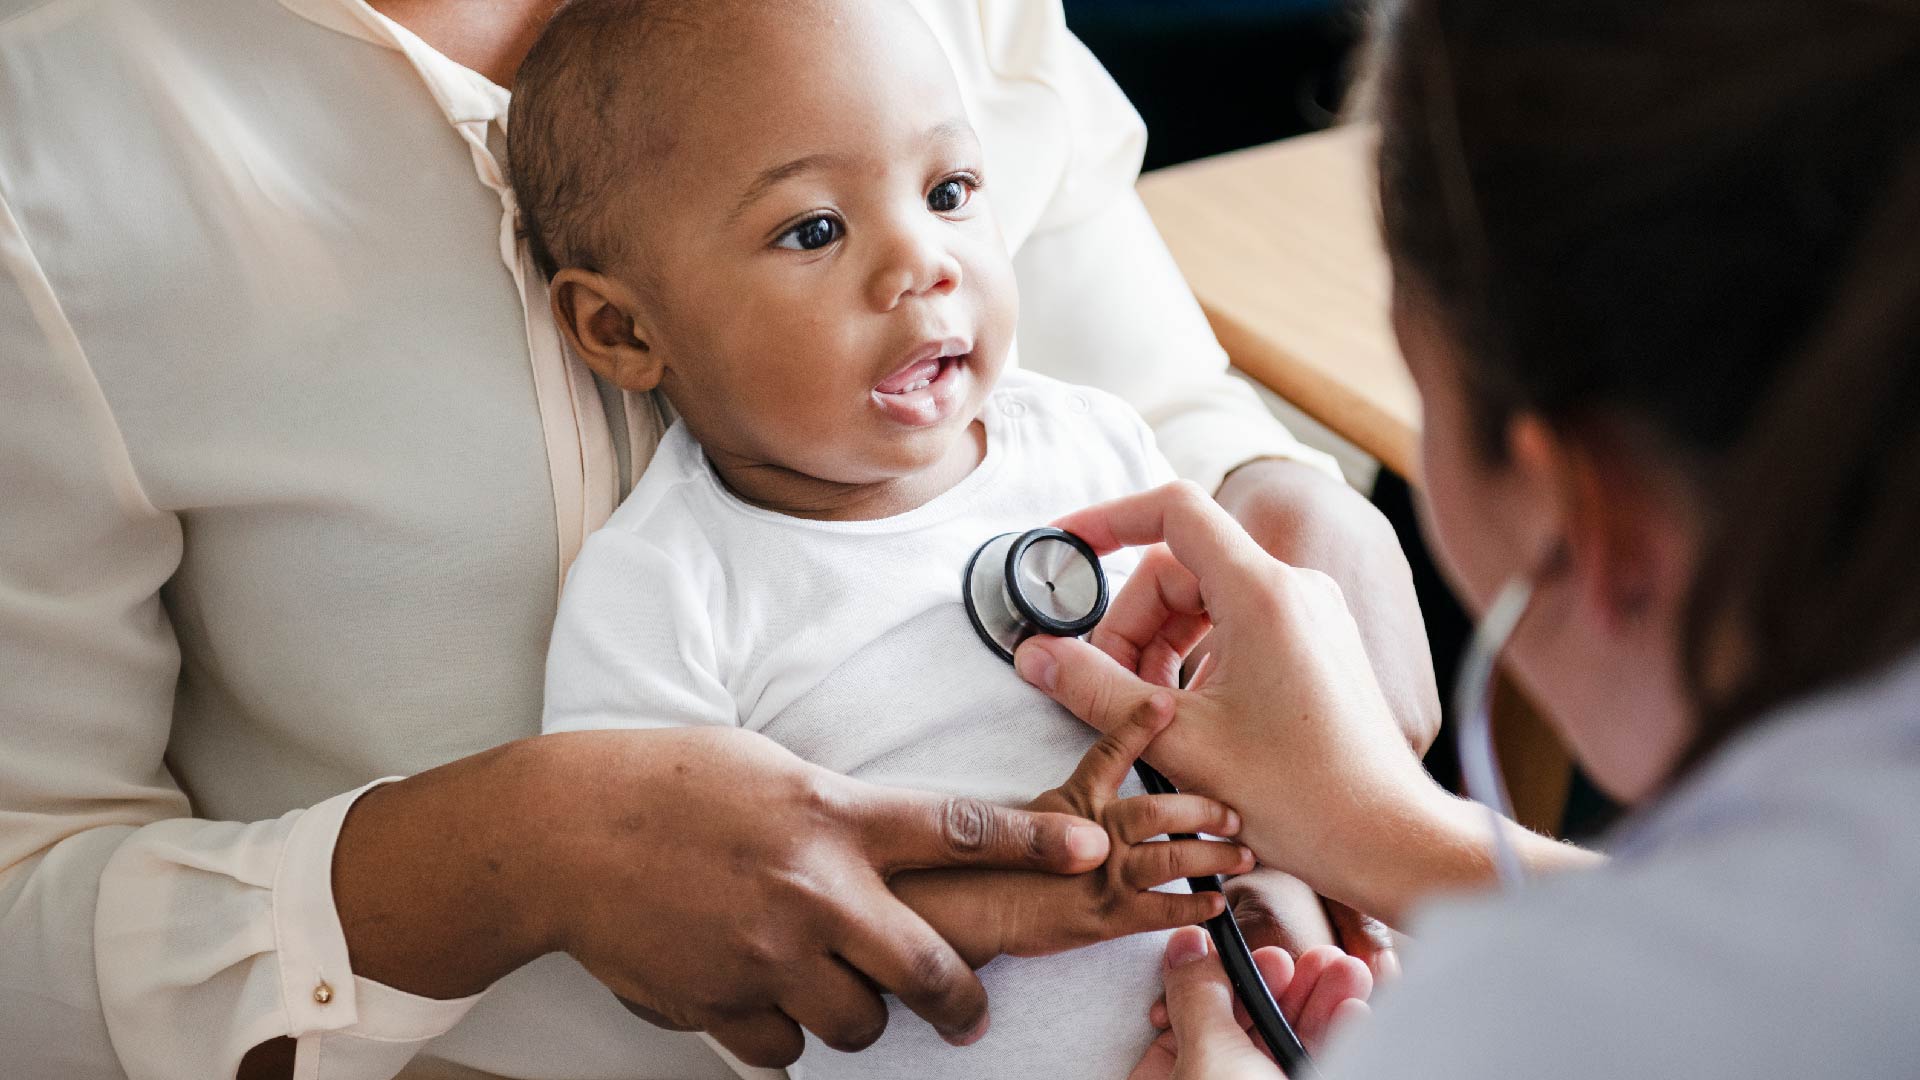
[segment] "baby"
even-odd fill
[[[994,1025],[978,1045],[955,1050],[900,1008],[873,1049],[848,1056],[811,1041],[794,1077],[1123,1077],[1155,1036],[1145,1017],[1159,987],[1160,934],[1118,935],[1195,921],[1218,909],[1218,899],[1149,891],[1185,874],[1245,871],[1251,858],[1233,844],[1178,842],[1145,859],[1135,847],[1160,831],[1227,831],[1227,811],[1203,800],[1161,801],[1114,790],[1122,774],[1089,770],[1058,791],[1094,738],[976,638],[961,601],[961,569],[983,540],[1172,479],[1144,423],[1116,398],[1007,368],[1017,310],[1013,272],[988,199],[988,174],[946,58],[918,15],[898,0],[749,0],[682,4],[580,0],[556,16],[518,76],[509,131],[515,184],[533,254],[551,280],[555,315],[570,343],[601,378],[628,391],[660,391],[678,417],[628,499],[580,552],[561,600],[548,663],[545,730],[714,723],[747,726],[821,765],[865,780],[930,789],[1097,815],[1115,840],[1107,868],[1080,877],[931,873],[895,879],[898,893],[984,971]],[[1106,563],[1116,585],[1133,563],[1123,554]]]

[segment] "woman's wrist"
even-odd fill
[[[366,792],[348,813],[334,850],[333,895],[355,975],[399,990],[429,998],[450,999],[479,993],[506,974],[554,948],[557,932],[549,910],[545,845],[533,838],[528,820],[545,761],[540,741],[523,739]]]

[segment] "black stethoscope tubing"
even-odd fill
[[[984,643],[1010,664],[1019,641],[1038,632],[1056,636],[1081,636],[1098,623],[1108,604],[1107,582],[1096,553],[1081,537],[1056,528],[1041,528],[1022,533],[1012,540],[1004,559],[983,556],[1012,534],[1000,534],[983,543],[970,558],[963,573],[962,595],[970,621]],[[1205,923],[1233,990],[1278,1065],[1296,1080],[1319,1075],[1298,1036],[1287,1021],[1253,959],[1252,953],[1229,907]],[[1067,621],[1047,615],[1018,588],[1020,558],[1035,544],[1045,539],[1069,544],[1090,567],[1097,589],[1090,611]],[[1177,794],[1171,782],[1143,760],[1134,761],[1134,771],[1150,794]],[[1187,878],[1193,892],[1224,892],[1224,879],[1217,874]],[[977,573],[998,573],[999,586],[978,588]],[[1195,839],[1194,834],[1172,834],[1171,839]],[[992,610],[996,599],[1006,610]],[[999,627],[1000,637],[989,626]]]

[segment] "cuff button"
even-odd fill
[[[333,999],[334,993],[333,989],[326,981],[321,981],[314,987],[313,998],[318,1005],[326,1005]]]

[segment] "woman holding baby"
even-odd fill
[[[1244,843],[1325,893],[1414,930],[1405,980],[1321,1062],[1330,1077],[1880,1077],[1910,1074],[1920,1055],[1920,929],[1920,583],[1911,562],[1920,545],[1920,246],[1920,7],[1902,2],[1463,3],[1413,0],[1392,10],[1380,46],[1381,188],[1400,340],[1423,395],[1427,527],[1460,589],[1479,610],[1531,593],[1504,655],[1599,783],[1638,811],[1609,845],[1611,862],[1505,825],[1528,887],[1488,900],[1497,859],[1486,814],[1428,782],[1393,726],[1338,590],[1321,575],[1275,562],[1190,489],[1171,488],[1075,514],[1062,523],[1102,547],[1162,543],[1090,644],[1042,639],[1022,648],[1020,670],[1099,728],[1157,709],[1177,716],[1146,754],[1178,784],[1241,809]],[[1182,930],[1167,950],[1165,1035],[1135,1077],[1246,1078],[1278,1075],[1236,1024],[1227,987],[1202,934]],[[1195,692],[1160,689],[1203,626],[1211,625],[1211,673]],[[1290,966],[1276,957],[1268,973],[1285,988]]]

